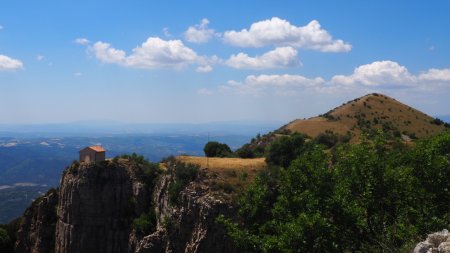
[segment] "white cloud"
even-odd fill
[[[215,30],[211,29],[208,28],[209,20],[205,18],[201,20],[201,23],[194,26],[190,26],[186,31],[184,34],[186,40],[190,42],[197,43],[199,44],[208,42],[215,34]]]
[[[89,51],[93,53],[97,59],[105,63],[113,63],[128,67],[135,68],[153,69],[170,68],[179,69],[191,64],[203,64],[206,60],[191,49],[185,46],[181,40],[163,40],[157,37],[149,37],[142,45],[133,49],[131,54],[127,56],[125,51],[113,48],[110,44],[99,41],[89,48]]]
[[[96,42],[93,46],[88,49],[92,52],[93,52],[96,58],[105,63],[110,63],[125,64],[126,56],[126,55],[125,51],[112,48],[110,44],[99,41],[100,42]]]
[[[80,72],[75,72],[74,75],[75,76],[77,77],[82,76],[82,73]]]
[[[407,68],[394,61],[375,61],[375,62],[357,67],[351,75],[335,75],[331,80],[331,84],[343,87],[348,87],[352,86],[357,87],[365,87],[389,89],[396,88],[426,89],[431,90],[443,85],[450,85],[450,69],[437,69],[433,68],[416,75],[410,73]]]
[[[431,70],[430,68],[427,72],[421,73],[418,77],[418,79],[421,81],[442,82],[450,82],[450,69],[438,69],[432,68]]]
[[[313,88],[324,84],[325,80],[319,77],[311,79],[305,77],[300,75],[293,75],[285,74],[283,75],[257,75],[259,76],[251,75],[246,77],[244,81],[241,82],[232,80],[225,85],[221,86],[220,89],[224,91],[228,91],[229,90],[240,94],[244,94],[259,95],[263,92],[268,89],[274,89],[279,94],[293,94],[292,91],[293,89],[304,88]]]
[[[218,87],[223,91],[229,91],[241,94],[259,95],[265,93],[275,94],[280,95],[296,94],[300,91],[311,89],[317,92],[333,94],[353,92],[356,94],[362,93],[379,92],[390,92],[393,90],[410,92],[439,91],[443,89],[447,90],[450,86],[450,68],[444,69],[435,69],[433,68],[416,75],[410,73],[407,68],[393,61],[375,61],[373,63],[362,65],[354,69],[353,73],[349,75],[335,75],[330,80],[326,80],[320,77],[310,78],[299,75],[261,75],[257,76],[251,75],[246,77],[244,81],[229,80],[226,85]]]
[[[42,55],[37,55],[36,58],[37,61],[42,61],[45,57]]]
[[[196,72],[205,73],[212,71],[213,69],[211,65],[202,65],[204,66],[200,66],[196,68]]]
[[[0,26],[0,30],[3,30],[4,28],[1,24]]]
[[[90,44],[90,41],[88,39],[84,38],[78,38],[73,41],[76,43],[82,45],[86,45]]]
[[[375,61],[375,62],[357,67],[354,70],[353,74],[345,76],[346,75],[337,75],[332,78],[331,82],[335,84],[348,85],[359,85],[376,87],[379,86],[389,86],[393,87],[398,86],[409,86],[414,85],[416,80],[414,76],[410,74],[406,67],[402,66],[396,62],[390,61]]]
[[[260,56],[251,57],[244,53],[240,53],[236,55],[232,55],[225,63],[227,65],[234,68],[239,69],[271,69],[291,67],[300,66],[301,64],[297,56],[298,54],[297,50],[291,47],[279,47]]]
[[[305,26],[296,26],[291,24],[286,20],[281,19],[277,17],[273,17],[272,19],[257,22],[252,24],[249,29],[243,29],[240,31],[226,31],[223,35],[223,40],[229,44],[241,47],[260,47],[272,45],[281,46],[290,46],[298,48],[302,48],[316,50],[324,52],[349,52],[353,46],[341,40],[335,40],[326,30],[322,29],[320,24],[318,21],[314,20]]]
[[[207,95],[205,96],[213,95],[214,93],[212,90],[204,88],[197,90],[197,94],[202,95]]]
[[[21,69],[23,68],[23,64],[20,60],[14,59],[4,55],[0,55],[0,71],[5,71]]]

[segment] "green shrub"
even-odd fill
[[[209,141],[204,147],[204,152],[207,157],[232,157],[233,155],[233,153],[229,146],[226,144],[213,141]]]
[[[333,147],[334,146],[338,143],[339,138],[338,135],[330,131],[326,131],[325,133],[320,133],[315,139],[316,142],[320,144],[322,144],[329,148]]]
[[[132,228],[136,230],[136,232],[140,234],[141,235],[147,235],[154,231],[156,228],[156,216],[152,208],[151,208],[149,212],[147,213],[142,213],[138,218],[134,219],[132,224]]]
[[[241,158],[254,158],[255,156],[255,154],[250,144],[244,144],[241,148],[237,149],[236,152],[237,156]]]
[[[450,193],[448,181],[450,177],[450,131],[427,140],[419,141],[413,146],[392,146],[382,133],[369,140],[353,145],[343,145],[336,148],[331,162],[331,155],[320,146],[314,146],[303,153],[290,163],[288,169],[281,168],[264,171],[258,176],[239,202],[239,211],[236,220],[221,216],[216,221],[225,226],[227,233],[240,248],[241,252],[410,252],[418,240],[431,232],[449,229],[450,211]]]
[[[285,167],[287,167],[290,163],[294,159],[303,152],[304,149],[305,139],[304,135],[298,134],[297,133],[290,136],[283,136],[276,140],[269,146],[266,161],[270,164]]]
[[[248,177],[248,173],[244,171],[239,174],[239,179],[244,182],[246,181]]]

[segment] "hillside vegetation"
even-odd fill
[[[418,141],[416,145],[406,145],[400,141],[392,143],[384,132],[379,132],[371,139],[362,139],[361,143],[337,145],[331,152],[324,145],[320,145],[313,141],[304,142],[291,139],[300,137],[294,135],[281,138],[276,141],[278,148],[269,147],[268,168],[260,173],[239,201],[240,208],[238,218],[219,217],[218,221],[225,225],[229,234],[240,247],[243,252],[411,252],[415,244],[431,232],[450,228],[450,190],[448,182],[450,178],[450,130],[429,139]],[[284,147],[290,147],[292,143],[298,143],[295,149],[287,154]]]
[[[445,129],[445,125],[442,121],[433,118],[390,97],[381,94],[373,93],[347,102],[322,115],[307,119],[297,119],[281,128],[294,132],[302,133],[314,138],[320,134],[328,131],[342,136],[349,135],[352,143],[356,142],[360,140],[361,133],[371,133],[380,129],[394,137],[401,137],[401,134],[410,139],[429,137],[441,132]]]

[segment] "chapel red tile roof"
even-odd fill
[[[103,152],[107,151],[102,147],[97,145],[95,146],[90,146],[89,148],[97,152]]]

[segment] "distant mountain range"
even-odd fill
[[[209,134],[214,135],[254,135],[257,133],[265,133],[278,127],[283,123],[276,121],[233,121],[200,123],[125,123],[113,121],[84,121],[80,122],[51,124],[0,124],[0,136],[9,137],[13,137],[24,136],[29,137],[33,136],[46,137],[63,137],[84,136],[86,137],[97,136],[131,134],[149,134],[156,135],[179,134],[205,135]]]

